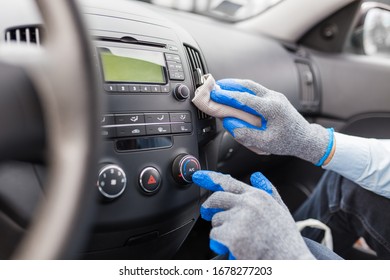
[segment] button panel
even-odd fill
[[[167,53],[165,53],[165,58],[167,63],[169,76],[170,80],[183,81],[185,80],[185,77],[183,69],[183,64],[181,63],[181,59],[179,55],[175,54]]]
[[[137,94],[158,94],[160,95],[165,94],[169,94],[171,89],[169,85],[155,85],[125,84],[104,84],[104,88],[107,93],[116,93],[114,94],[120,93],[128,95]],[[182,74],[175,74],[180,76],[180,78],[185,76],[184,75],[181,71]]]
[[[181,112],[163,112],[131,113],[111,114],[103,115],[101,121],[101,134],[103,137],[112,139],[114,138],[131,137],[155,135],[177,134],[192,133],[193,130],[191,114],[188,110]]]

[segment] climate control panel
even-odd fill
[[[135,137],[139,136],[158,135],[174,134],[191,133],[193,130],[191,113],[187,111],[181,112],[138,113],[110,114],[104,115],[101,120],[101,131],[103,137],[110,138]]]

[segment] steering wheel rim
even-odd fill
[[[25,69],[36,89],[42,108],[46,131],[48,174],[45,184],[46,196],[39,206],[36,214],[24,237],[11,258],[20,259],[47,259],[72,258],[75,251],[85,235],[96,191],[94,187],[94,177],[96,169],[99,133],[98,129],[99,103],[96,85],[95,71],[88,36],[75,2],[71,0],[54,1],[50,0],[35,0],[45,23],[46,39],[44,51],[37,51],[34,56],[23,54],[23,51],[10,56],[7,52],[0,53],[0,61],[11,62]]]

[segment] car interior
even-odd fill
[[[191,102],[197,88],[203,84],[203,74],[211,73],[216,80],[226,78],[249,79],[284,94],[299,112],[308,120],[350,135],[390,139],[390,103],[388,78],[390,74],[390,34],[383,53],[369,53],[364,46],[364,21],[371,9],[389,10],[390,1],[318,0],[294,0],[268,1],[268,5],[260,11],[243,18],[238,10],[257,1],[181,1],[81,0],[75,1],[15,0],[2,3],[0,13],[0,78],[1,110],[0,221],[0,258],[44,259],[51,258],[92,259],[211,259],[216,256],[209,248],[210,223],[199,218],[199,208],[210,193],[192,183],[192,174],[199,169],[222,172],[247,183],[252,172],[261,171],[277,188],[292,213],[312,193],[324,170],[294,157],[255,154],[238,143],[223,129],[221,121],[198,110]],[[375,253],[354,249],[348,257],[352,259],[375,259]],[[203,10],[196,8],[206,2],[208,6]]]

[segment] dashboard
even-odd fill
[[[188,35],[183,37],[178,27],[150,15],[145,17],[150,11],[136,6],[126,5],[125,9],[112,9],[86,6],[84,10],[94,44],[97,69],[101,75],[102,91],[106,104],[101,121],[101,134],[104,139],[98,175],[98,187],[100,194],[100,202],[94,230],[84,257],[89,258],[171,258],[189,233],[199,215],[199,205],[207,193],[192,185],[191,174],[202,168],[211,168],[205,146],[216,136],[216,120],[197,110],[190,102],[196,88],[201,84],[201,76],[208,71],[202,54],[196,42]]]
[[[388,65],[382,62],[379,66],[360,57],[321,52],[297,45],[280,42],[267,37],[237,29],[228,24],[205,17],[161,8],[136,1],[117,0],[114,5],[107,1],[79,0],[91,36],[96,71],[100,81],[99,94],[103,102],[102,114],[99,121],[102,143],[96,175],[96,186],[87,186],[96,189],[96,213],[87,245],[80,254],[81,259],[167,259],[173,257],[188,237],[198,219],[200,206],[209,193],[192,184],[191,175],[198,169],[218,170],[240,179],[260,169],[279,187],[283,196],[283,184],[288,185],[292,198],[301,193],[303,183],[296,178],[302,171],[307,178],[309,173],[317,175],[318,171],[305,168],[298,170],[301,163],[280,157],[255,155],[235,142],[223,129],[220,122],[198,110],[191,102],[197,87],[202,84],[202,75],[209,72],[216,78],[240,78],[251,79],[267,87],[284,93],[291,103],[311,121],[334,127],[338,131],[348,129],[348,120],[354,120],[355,134],[362,134],[362,128],[369,128],[367,134],[377,136],[370,130],[387,131],[388,113],[389,100],[387,87]],[[11,218],[17,226],[5,229],[9,236],[20,236],[34,215],[35,206],[44,193],[45,167],[37,164],[30,166],[13,164],[0,167],[0,182],[14,182],[0,187],[0,211],[10,215],[0,215],[0,226],[4,227],[4,220]],[[37,45],[44,43],[45,28],[32,2],[27,0],[14,0],[0,20],[0,43],[21,42]],[[11,247],[8,239],[0,240],[0,252],[9,252]],[[367,77],[375,77],[376,84],[365,83]],[[368,86],[376,97],[367,97]],[[361,120],[370,124],[361,126]],[[269,170],[276,170],[273,177]],[[378,123],[378,117],[385,122]],[[294,190],[294,183],[300,189]]]

